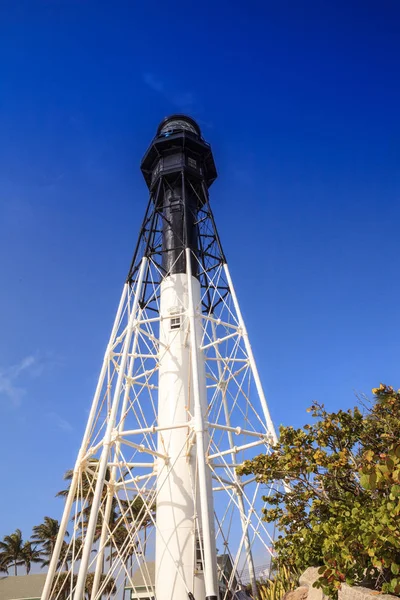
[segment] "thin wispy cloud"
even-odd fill
[[[167,84],[152,73],[148,72],[143,75],[143,79],[146,85],[155,92],[163,96],[168,102],[176,107],[179,111],[192,113],[200,110],[198,99],[193,92],[185,90],[173,90]]]
[[[67,433],[71,433],[74,429],[70,422],[55,412],[50,412],[46,414],[46,416],[51,422],[55,427]]]
[[[0,367],[0,400],[15,408],[19,407],[23,397],[26,393],[26,388],[23,382],[25,376],[36,377],[41,374],[43,367],[34,355],[29,355],[24,358],[18,363],[14,365],[5,367]]]
[[[145,73],[143,77],[144,81],[150,88],[159,93],[164,94],[165,94],[164,83],[159,80],[151,73]]]

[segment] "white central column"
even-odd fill
[[[161,344],[160,357],[158,405],[158,425],[163,428],[188,422],[188,427],[165,430],[158,433],[158,451],[171,457],[167,466],[161,458],[158,462],[157,497],[156,514],[157,526],[156,541],[156,600],[188,600],[188,592],[192,593],[196,600],[205,600],[205,589],[202,562],[198,551],[196,557],[196,517],[201,523],[198,485],[196,471],[196,457],[195,436],[191,434],[190,414],[194,415],[194,406],[189,321],[188,314],[188,274],[173,274],[164,279],[161,285],[160,311],[161,315],[160,332],[160,341],[167,346],[167,350]],[[206,407],[204,358],[200,355],[199,375],[202,392],[202,404]],[[196,278],[191,278],[195,304],[200,303],[200,284]],[[201,326],[199,319],[199,338]]]

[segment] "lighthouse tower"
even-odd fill
[[[150,194],[148,204],[105,354],[88,421],[74,469],[68,475],[64,513],[41,600],[71,599],[142,598],[161,600],[221,600],[235,594],[241,583],[251,583],[253,597],[257,597],[256,568],[268,564],[272,540],[261,514],[263,502],[257,481],[253,477],[239,478],[236,466],[269,449],[277,441],[249,340],[209,202],[209,189],[217,175],[211,149],[193,118],[175,114],[162,122],[140,165]]]

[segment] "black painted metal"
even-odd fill
[[[127,282],[135,283],[142,256],[150,258],[147,276],[145,277],[141,301],[141,306],[145,306],[158,312],[158,297],[149,291],[167,275],[186,272],[185,248],[190,248],[192,273],[208,291],[203,300],[203,312],[212,312],[215,306],[207,284],[207,274],[211,274],[215,268],[225,262],[225,258],[209,202],[208,190],[217,176],[216,169],[210,146],[202,137],[200,129],[195,120],[183,115],[174,115],[164,120],[159,126],[156,134],[141,163],[141,169],[150,191],[150,198],[129,272]],[[228,292],[228,285],[219,284],[219,291],[225,296]]]
[[[202,138],[199,126],[189,117],[182,115],[172,115],[161,123],[154,138],[141,163],[141,169],[151,192],[161,181],[161,192],[157,200],[157,208],[163,212],[163,252],[162,263],[164,271],[168,274],[186,273],[185,249],[189,248],[195,254],[192,258],[192,274],[198,276],[196,256],[198,252],[198,240],[196,224],[198,211],[205,202],[204,192],[216,178],[216,171],[210,147]],[[203,191],[200,195],[194,193],[192,183],[200,183]]]

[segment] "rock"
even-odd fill
[[[318,571],[319,567],[310,567],[300,576],[299,581],[300,585],[303,586],[312,587],[313,583],[321,576],[318,573]]]
[[[396,600],[396,596],[385,594],[379,593],[371,589],[359,586],[350,586],[344,583],[343,583],[339,592],[338,596],[339,600],[375,600],[379,597],[379,600]]]
[[[350,586],[344,583],[343,583],[338,593],[338,600],[377,600],[377,596],[379,600],[398,600],[398,598],[392,595],[379,593],[371,589],[359,586]],[[310,567],[300,576],[299,581],[301,587],[296,589],[300,590],[307,588],[308,591],[307,600],[329,600],[329,598],[323,594],[322,590],[312,587],[315,581],[319,578],[318,567]],[[283,597],[287,600],[300,600],[300,596],[295,598],[285,598],[289,595],[287,594]]]
[[[309,588],[305,586],[303,586],[296,588],[297,589],[285,593],[282,599],[283,600],[306,600],[308,596],[309,590]]]
[[[321,589],[315,588],[312,587],[314,583],[320,576],[318,573],[318,567],[310,567],[300,576],[299,581],[300,585],[308,588],[308,593],[307,600],[326,600],[327,598],[323,593]]]

